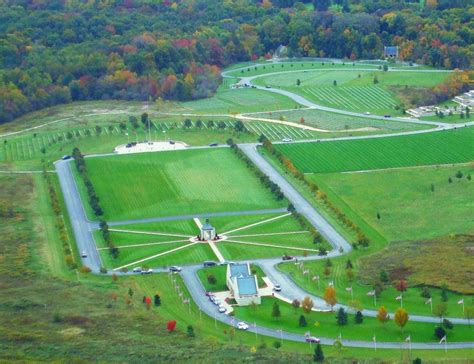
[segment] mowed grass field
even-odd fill
[[[468,175],[474,175],[474,166],[458,166],[454,167],[433,167],[376,171],[365,173],[349,173],[315,174],[308,177],[321,187],[328,195],[332,201],[344,210],[351,210],[355,212],[390,241],[422,239],[427,239],[454,233],[474,233],[474,220],[472,214],[474,210],[474,181],[467,178]],[[454,177],[459,170],[464,174],[462,178]],[[434,191],[430,190],[433,183]],[[447,180],[451,177],[452,183]],[[376,218],[379,213],[380,219]]]
[[[474,161],[474,128],[467,128],[432,133],[382,138],[312,143],[286,144],[274,145],[277,149],[290,158],[297,168],[306,173],[323,173],[366,170],[427,165],[463,163]]]
[[[396,110],[395,106],[401,103],[397,96],[395,91],[405,87],[432,87],[442,82],[449,73],[441,72],[403,72],[394,70],[387,72],[379,71],[355,70],[345,68],[338,70],[323,70],[281,73],[256,79],[255,83],[261,85],[268,85],[289,90],[302,95],[319,104],[330,107],[359,112],[369,112],[377,114],[392,114],[397,115],[401,114],[401,110]],[[298,78],[301,82],[299,87],[296,83]],[[376,76],[379,83],[373,83]],[[337,86],[333,85],[336,80]]]
[[[93,158],[86,159],[89,176],[101,201],[101,205],[105,212],[104,218],[110,221],[162,216],[169,216],[210,212],[249,210],[282,207],[286,205],[286,201],[277,202],[270,191],[263,188],[255,175],[227,148],[215,148],[217,149],[189,150]]]

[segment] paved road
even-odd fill
[[[72,160],[58,160],[55,164],[61,188],[69,215],[75,237],[79,252],[87,252],[87,257],[83,258],[83,264],[89,267],[94,273],[98,273],[102,265],[99,253],[96,248],[96,244],[92,235],[93,227],[87,219],[77,186],[71,170],[73,166]]]

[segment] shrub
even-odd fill
[[[453,323],[451,321],[447,319],[443,319],[443,327],[446,329],[450,329],[451,331],[454,327]]]
[[[434,333],[436,337],[440,340],[446,335],[446,332],[444,328],[440,327],[437,327],[434,329]]]
[[[273,347],[278,350],[280,347],[281,349],[282,344],[281,341],[274,341],[273,343]]]
[[[86,266],[82,266],[80,269],[80,272],[83,273],[90,273],[91,271],[91,269],[90,268]]]
[[[209,284],[215,285],[217,282],[217,281],[216,277],[212,274],[208,274],[207,276],[207,280]]]

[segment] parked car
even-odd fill
[[[316,337],[312,336],[307,336],[309,337],[306,337],[305,341],[311,343],[320,343],[320,339]]]
[[[217,306],[220,306],[221,302],[220,299],[217,298],[217,297],[213,297],[215,298],[211,301]]]
[[[136,267],[131,270],[135,273],[140,273],[142,272],[142,268],[140,267]]]
[[[281,286],[279,284],[275,284],[273,290],[277,292],[280,292],[281,290]]]
[[[212,261],[205,261],[203,264],[204,267],[209,267],[216,266],[217,264],[216,262]]]
[[[149,268],[150,269],[143,269],[141,272],[141,274],[149,274],[153,273],[153,269]]]
[[[215,295],[211,292],[205,292],[205,296],[209,297],[213,297]]]
[[[269,85],[264,86],[268,89],[272,87]]]
[[[226,308],[224,306],[220,305],[219,304],[218,309],[220,313],[224,313],[226,312]]]
[[[220,266],[231,265],[235,265],[235,262],[229,261],[224,261],[219,263]]]
[[[283,138],[282,141],[285,142],[292,142],[292,139],[290,138]]]
[[[282,260],[286,261],[289,260],[293,260],[294,258],[293,256],[287,255],[286,254],[282,256]]]
[[[66,155],[61,158],[63,160],[68,160],[72,158],[70,155]]]
[[[86,251],[82,251],[81,256],[83,258],[87,258],[87,252]]]
[[[171,266],[169,269],[170,272],[181,272],[182,268],[178,266]]]
[[[385,113],[384,118],[389,118],[392,116],[390,114],[386,114]]]
[[[175,143],[175,141],[171,140],[170,139],[169,144],[174,145]]]
[[[214,147],[218,146],[218,143],[217,142],[209,144],[210,147]]]
[[[365,111],[365,115],[371,115],[371,113],[367,111],[366,113]]]
[[[246,330],[250,327],[244,322],[238,322],[237,327],[240,330]]]

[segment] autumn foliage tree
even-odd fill
[[[305,296],[301,303],[301,307],[302,307],[304,312],[306,313],[310,313],[314,305],[313,301],[309,296]]]
[[[173,332],[175,330],[177,323],[175,320],[171,320],[173,321],[168,321],[167,325],[167,329],[169,332]]]
[[[328,305],[331,306],[331,310],[332,312],[334,307],[337,303],[336,294],[336,291],[334,287],[332,286],[330,286],[325,289],[325,290],[323,298]]]
[[[398,308],[395,313],[394,315],[394,319],[395,323],[402,329],[402,332],[405,325],[406,325],[409,319],[409,316],[406,310],[402,308]]]
[[[385,307],[385,306],[382,305],[379,309],[376,316],[377,320],[382,324],[385,324],[388,320],[389,322],[390,318],[388,312]]]

